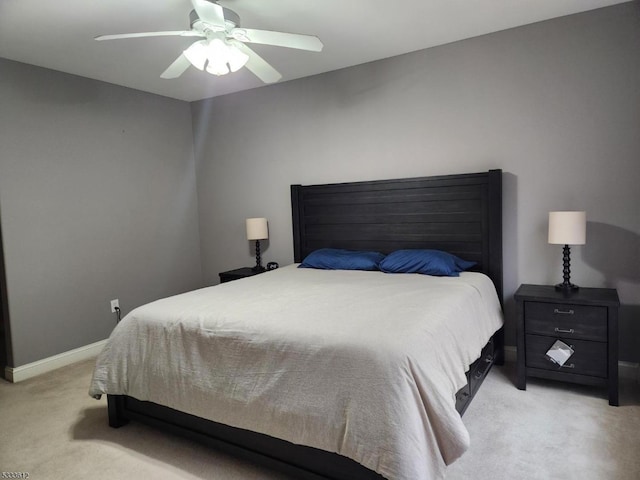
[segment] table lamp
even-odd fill
[[[256,254],[256,265],[251,269],[256,272],[261,272],[265,270],[261,263],[260,244],[260,240],[268,239],[268,223],[266,218],[248,218],[246,221],[247,241],[255,240],[256,244],[255,248]]]
[[[559,244],[564,245],[563,250],[563,282],[555,286],[556,290],[568,291],[577,290],[579,287],[570,282],[570,249],[569,245],[584,245],[586,242],[586,212],[582,211],[554,211],[556,212],[549,212],[548,244]]]

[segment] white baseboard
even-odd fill
[[[50,357],[18,367],[5,367],[5,377],[9,382],[16,383],[72,364],[98,355],[102,350],[107,341],[106,339]]]
[[[636,363],[623,361],[619,361],[618,364],[619,378],[631,379],[640,383],[640,364]],[[514,346],[504,346],[505,360],[507,362],[517,362],[517,348]]]

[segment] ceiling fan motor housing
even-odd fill
[[[226,28],[229,30],[236,28],[240,26],[240,19],[239,15],[235,12],[227,8],[223,7],[223,10]],[[193,26],[197,23],[202,21],[195,10],[192,10],[189,15],[190,27],[197,30],[197,27]]]

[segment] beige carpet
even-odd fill
[[[204,446],[134,423],[120,429],[110,429],[107,424],[106,400],[94,401],[87,394],[93,361],[80,363],[18,384],[10,384],[0,380],[0,472],[28,472],[31,479],[112,479],[135,478],[243,480],[291,480],[288,476],[242,462]],[[602,390],[531,379],[526,392],[518,391],[513,384],[513,364],[494,368],[464,417],[472,439],[471,449],[449,469],[447,480],[556,479],[605,480],[640,480],[640,394],[637,382],[626,381],[621,390],[621,408],[609,407]]]
[[[520,391],[515,386],[515,364],[508,364],[504,367],[494,368],[483,384],[463,418],[470,432],[472,445],[465,455],[449,468],[447,480],[489,479],[496,480],[519,479],[536,480],[540,479],[611,480],[640,480],[640,387],[635,381],[622,380],[620,395],[621,407],[610,407],[604,389],[528,378],[527,391]]]

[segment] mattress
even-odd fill
[[[253,431],[346,456],[391,480],[422,480],[443,478],[447,465],[459,458],[469,446],[469,435],[455,407],[455,393],[466,384],[465,372],[503,322],[499,301],[491,280],[481,273],[464,272],[458,278],[376,272],[303,269],[293,265],[263,274],[159,300],[133,310],[118,324],[98,358],[89,391],[92,396],[124,394],[224,424]]]

